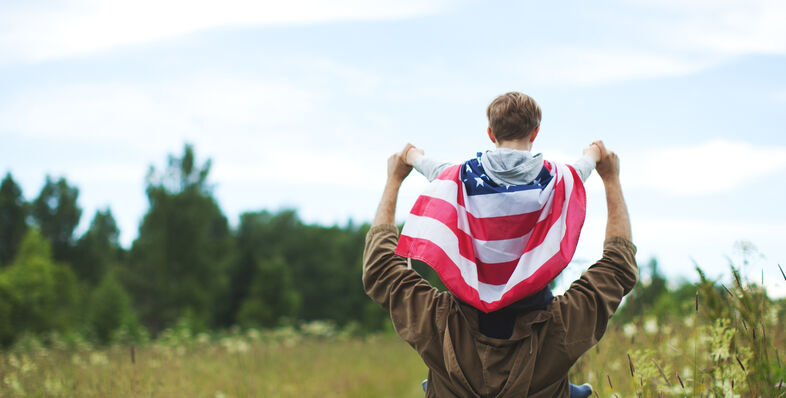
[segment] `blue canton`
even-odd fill
[[[553,178],[545,166],[541,169],[540,173],[532,183],[520,185],[498,185],[486,175],[481,162],[481,157],[482,153],[478,152],[476,158],[468,160],[462,164],[459,177],[464,184],[466,188],[468,196],[501,193],[545,188]]]

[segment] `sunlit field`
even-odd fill
[[[73,337],[55,335],[44,338],[25,337],[3,353],[0,362],[0,396],[68,396],[91,397],[121,396],[214,397],[423,397],[420,384],[428,372],[413,350],[392,333],[359,336],[323,322],[312,322],[299,326],[260,331],[235,329],[224,333],[192,333],[187,330],[169,330],[147,344],[97,347]],[[697,287],[698,297],[689,303],[690,311],[684,315],[665,318],[643,317],[629,323],[613,322],[600,344],[584,355],[571,371],[570,380],[575,383],[590,382],[600,397],[710,396],[715,397],[752,396],[775,397],[785,396],[783,354],[786,349],[783,302],[771,302],[756,286],[731,288],[705,281]]]
[[[120,346],[98,349],[89,346],[50,348],[29,346],[4,353],[0,366],[2,377],[0,396],[68,396],[91,397],[123,396],[210,397],[388,397],[419,396],[420,380],[426,377],[426,370],[415,353],[395,336],[348,337],[334,334],[331,329],[318,323],[309,325],[313,330],[298,331],[288,328],[267,332],[252,330],[231,333],[223,336],[203,334],[193,336],[186,332],[168,334],[149,344],[140,347]]]

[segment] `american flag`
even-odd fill
[[[403,227],[396,251],[401,256],[423,261],[435,270],[448,289],[461,300],[487,313],[504,307],[541,290],[565,268],[573,257],[586,213],[586,197],[582,181],[572,166],[546,161],[539,175],[532,183],[524,185],[497,185],[485,173],[478,153],[478,157],[461,164],[448,167],[427,188],[414,205]]]

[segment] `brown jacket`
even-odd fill
[[[429,369],[426,397],[569,397],[567,372],[573,363],[586,351],[599,341],[622,298],[636,283],[638,271],[634,256],[636,249],[630,241],[622,238],[606,239],[602,259],[593,265],[561,296],[556,297],[546,309],[519,315],[510,339],[497,339],[484,336],[478,330],[477,310],[459,301],[449,292],[439,292],[413,270],[407,268],[405,259],[394,254],[399,230],[393,225],[379,225],[371,228],[367,234],[363,270],[363,281],[366,294],[390,312],[396,332],[418,352]]]

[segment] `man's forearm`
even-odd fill
[[[626,204],[622,192],[621,186],[618,178],[611,178],[604,181],[607,203],[608,217],[606,231],[606,238],[621,237],[632,241],[632,236],[630,220]]]
[[[394,180],[389,178],[386,183],[380,203],[375,217],[371,226],[386,224],[395,224],[395,212],[398,194],[401,183],[401,181]]]

